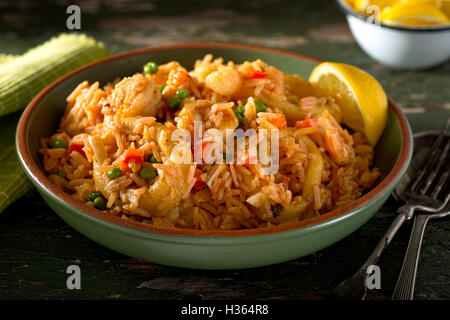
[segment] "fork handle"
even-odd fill
[[[364,263],[354,275],[348,279],[340,283],[333,292],[340,298],[347,299],[364,299],[366,294],[367,286],[366,288],[367,268],[371,265],[375,265],[387,246],[388,246],[399,229],[405,221],[410,219],[415,208],[409,205],[405,205],[398,209],[399,213],[393,221],[386,232],[381,239],[372,253]]]
[[[386,248],[390,243],[394,237],[397,232],[406,220],[410,220],[409,212],[411,211],[409,206],[404,206],[398,209],[399,213],[391,224],[381,240],[379,242],[376,247],[372,253],[366,261],[361,268],[367,269],[368,266],[376,264],[379,258]]]
[[[425,228],[430,217],[427,215],[416,215],[414,222],[412,231],[404,260],[397,283],[392,296],[392,300],[413,300],[416,276],[421,247]]]

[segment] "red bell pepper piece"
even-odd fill
[[[124,159],[120,165],[120,168],[123,174],[127,172],[129,168],[128,165],[130,160],[135,160],[133,161],[137,164],[141,164],[143,162],[144,158],[144,152],[143,150],[130,148],[126,152],[125,158]]]
[[[199,178],[202,173],[202,171],[198,169],[196,169],[194,176],[196,179],[196,181],[193,187],[194,191],[197,191],[204,187],[206,184]]]
[[[268,117],[267,120],[268,121],[273,125],[280,130],[285,129],[287,128],[287,124],[285,116],[282,114],[278,114],[272,117]]]
[[[268,72],[266,72],[255,70],[250,70],[246,75],[247,78],[251,79],[264,78],[268,76]]]
[[[312,118],[311,119],[307,119],[299,121],[297,121],[296,126],[295,124],[296,128],[302,128],[313,127],[317,127],[318,125],[316,120]]]
[[[70,152],[75,151],[79,153],[83,156],[86,157],[86,155],[83,149],[84,146],[79,144],[73,143],[69,144],[68,153],[72,153]]]

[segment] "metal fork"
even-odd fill
[[[450,124],[450,116],[446,124],[436,140],[433,146],[427,161],[421,168],[410,184],[396,196],[406,203],[397,210],[398,214],[370,256],[353,276],[342,282],[335,288],[334,292],[337,297],[343,299],[364,299],[367,293],[366,281],[368,276],[367,268],[372,265],[376,264],[379,258],[404,222],[411,219],[413,217],[415,210],[419,210],[433,213],[441,211],[446,205],[450,198],[450,192],[439,198],[442,189],[446,183],[449,175],[450,169],[447,164],[443,172],[441,170],[444,164],[450,145],[450,138],[442,149],[440,148]],[[436,176],[441,172],[440,177]],[[432,190],[429,189],[433,186]]]
[[[397,283],[392,296],[392,300],[412,300],[414,295],[415,281],[423,236],[427,222],[431,219],[443,218],[450,215],[450,211],[432,214],[420,214],[416,215],[406,254],[403,263]]]

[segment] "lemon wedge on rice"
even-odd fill
[[[390,7],[387,7],[382,10],[380,14],[380,18],[381,22],[392,25],[415,26],[425,26],[445,24],[449,23],[449,20],[445,14],[434,5],[415,0],[405,0],[397,3]]]
[[[333,95],[337,95],[342,113],[342,122],[351,129],[365,133],[369,142],[373,147],[377,143],[383,131],[387,121],[387,117],[388,103],[386,94],[381,85],[373,76],[353,66],[341,63],[327,62],[323,62],[313,69],[308,81],[316,84],[322,89],[329,92]]]

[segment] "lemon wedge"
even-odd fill
[[[417,3],[421,2],[436,8],[446,15],[447,19],[449,19],[450,21],[450,0],[401,0],[404,1],[413,1]]]
[[[384,23],[392,25],[417,26],[424,26],[437,25],[449,23],[449,21],[446,15],[430,2],[430,4],[421,1],[413,0],[405,0],[397,3],[389,7],[384,8],[381,12],[380,16],[380,20]]]
[[[440,5],[440,10],[445,14],[450,21],[450,0],[441,0]]]
[[[323,62],[314,68],[309,78],[309,81],[318,85],[321,89],[329,91],[333,95],[338,95],[339,102],[342,112],[342,122],[351,129],[365,133],[370,145],[375,146],[381,136],[387,121],[387,114],[388,104],[387,97],[380,83],[371,75],[353,66],[345,64],[330,62]]]
[[[384,8],[392,5],[397,2],[399,1],[397,0],[355,0],[354,3],[354,8],[359,11],[366,14],[367,12],[366,11],[369,6],[378,6],[380,10]]]
[[[345,3],[351,7],[355,6],[354,5],[354,0],[344,0]]]

